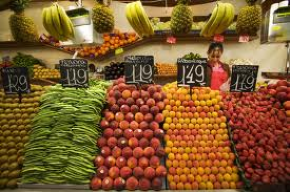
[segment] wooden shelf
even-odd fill
[[[171,32],[169,31],[156,31],[155,35],[151,37],[145,38],[137,41],[131,44],[126,45],[120,48],[123,48],[124,52],[128,51],[140,46],[152,43],[161,43],[168,44],[166,41],[167,37],[171,36]],[[34,43],[19,43],[11,41],[8,41],[4,42],[0,42],[0,48],[9,48],[42,47],[47,47],[61,51],[70,54],[74,54],[73,52],[64,50],[63,48],[54,46],[52,45],[38,42]],[[184,35],[179,35],[175,36],[176,38],[177,44],[180,43],[185,43],[204,42],[208,42],[212,41],[212,38],[208,38],[202,37],[199,35],[200,31],[198,30],[194,30],[196,31],[192,31],[188,34]],[[235,33],[235,31],[228,31],[224,32],[225,42],[234,42],[238,43],[239,37],[240,36]],[[102,61],[115,57],[115,50],[111,50],[113,51],[110,51],[105,55],[97,57],[98,58],[82,57],[85,59],[93,61]],[[250,36],[250,41],[259,38],[256,36],[252,36],[251,38]]]
[[[141,0],[143,5],[148,6],[149,6],[166,7],[165,0],[163,1],[151,1]],[[209,3],[216,2],[216,0],[192,0],[190,3],[190,5],[204,4]],[[177,3],[177,1],[175,0],[167,0],[167,6],[172,7],[176,5]],[[127,2],[125,3],[136,1],[134,0],[114,0],[116,1],[123,2]]]
[[[286,72],[263,72],[261,73],[264,78],[271,79],[288,79],[286,78],[290,79],[290,74],[288,74],[288,78]]]

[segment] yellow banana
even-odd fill
[[[53,24],[55,27],[55,28],[61,37],[62,35],[63,37],[63,32],[61,26],[60,18],[58,12],[57,5],[55,2],[51,7],[51,13]]]
[[[67,15],[63,7],[62,7],[58,5],[57,4],[58,13],[60,17],[61,24],[61,28],[63,32],[65,40],[74,38],[74,28],[72,22],[68,16]]]
[[[55,38],[59,40],[62,38],[60,37],[58,32],[53,23],[52,16],[52,10],[51,8],[53,7],[48,7],[50,8],[47,8],[45,16],[44,20],[45,19],[46,26],[49,28],[47,30],[50,34],[51,35]]]
[[[136,2],[133,2],[131,6],[128,8],[130,8],[130,12],[132,20],[133,24],[134,22],[135,29],[137,32],[138,30],[140,34],[138,34],[142,37],[146,36],[147,35],[145,30],[142,25],[139,19],[135,9],[136,9],[135,6]]]
[[[222,20],[217,28],[214,33],[216,34],[220,34],[224,32],[230,25],[232,22],[234,18],[234,6],[233,8],[232,4],[228,3],[224,3],[224,4],[226,7],[226,9],[225,14]]]
[[[213,11],[209,20],[201,31],[200,34],[202,36],[207,37],[209,36],[208,33],[210,27],[214,21],[216,17],[218,9],[218,6],[216,5]]]
[[[214,21],[210,27],[208,31],[208,36],[211,37],[214,35],[217,28],[225,16],[226,11],[226,7],[224,3],[218,3],[217,5],[218,7],[217,14],[214,20]]]
[[[136,1],[135,4],[135,10],[138,16],[139,20],[143,27],[145,31],[147,36],[150,36],[154,34],[154,30],[148,17],[143,7],[141,2],[140,1]]]

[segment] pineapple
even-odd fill
[[[39,36],[38,33],[37,28],[34,22],[31,18],[25,16],[24,11],[24,9],[28,6],[29,2],[29,0],[14,0],[11,2],[10,9],[15,12],[14,13],[14,14],[10,16],[9,22],[11,31],[14,39],[18,42],[35,42],[39,40]]]
[[[190,1],[191,0],[178,0],[178,3],[174,8],[172,12],[171,19],[171,25],[170,23],[171,30],[173,34],[185,34],[190,32],[193,22],[193,14],[189,6],[188,5]]]
[[[114,18],[113,11],[106,5],[101,1],[103,0],[98,0],[92,11],[93,11],[93,15],[92,18],[95,30],[99,33],[108,33],[113,31],[115,23]]]

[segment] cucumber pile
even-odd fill
[[[63,88],[59,85],[53,86],[41,97],[41,103],[40,110],[33,120],[33,125],[28,144],[25,146],[25,155],[24,166],[22,172],[22,183],[65,184],[86,184],[90,183],[90,178],[95,172],[95,168],[93,162],[94,157],[98,150],[96,146],[96,140],[101,134],[101,130],[98,126],[101,116],[101,112],[106,99],[106,90],[109,84],[103,81],[90,82],[90,88],[86,89]]]

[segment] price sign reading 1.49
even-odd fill
[[[259,66],[253,65],[233,65],[232,70],[231,80],[230,89],[231,92],[254,92],[256,83],[258,71]]]
[[[178,59],[177,62],[178,68],[177,81],[179,86],[182,86],[187,85],[191,87],[203,87],[207,86],[206,80],[207,78],[207,59],[203,58],[201,59],[190,60],[182,59]]]
[[[63,87],[74,87],[79,88],[84,87],[88,87],[88,63],[86,60],[80,59],[66,59],[64,60],[60,60],[60,67],[61,79],[61,83]]]
[[[149,84],[153,83],[154,67],[154,57],[152,56],[129,56],[125,57],[125,73],[126,83],[129,84]]]
[[[28,73],[28,69],[25,67],[5,67],[1,69],[1,73],[3,84],[4,90],[6,94],[17,93],[19,94],[24,93],[29,93],[30,91],[30,86]]]

